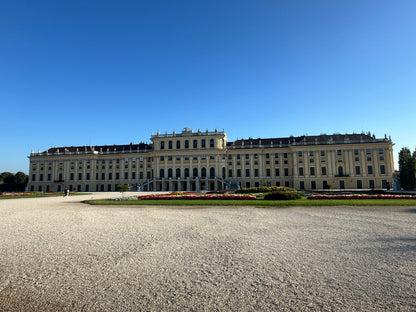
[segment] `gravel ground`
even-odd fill
[[[28,199],[0,200],[0,311],[416,311],[416,207],[362,207],[266,208],[232,207],[194,207],[190,208],[107,206],[98,207],[81,204],[80,200],[120,195],[114,193],[83,196]]]

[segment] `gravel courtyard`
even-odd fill
[[[416,207],[346,207],[282,208],[215,207],[173,208],[169,207],[91,206],[79,202],[83,199],[117,197],[118,193],[97,194],[85,196],[0,200],[0,311],[416,311]]]

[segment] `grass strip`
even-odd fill
[[[320,206],[416,206],[416,200],[410,199],[337,199],[309,200],[305,198],[295,200],[137,200],[115,200],[103,199],[82,201],[85,203],[93,205],[138,205],[150,206],[154,205],[165,206],[240,206],[263,207],[284,207],[303,206],[307,207]]]

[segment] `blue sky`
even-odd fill
[[[180,131],[185,127],[204,130],[225,129],[229,139],[345,133],[369,131],[379,137],[390,134],[395,145],[395,162],[399,151],[404,145],[415,151],[416,142],[416,1],[353,0],[349,1],[278,1],[274,0],[198,1],[163,0],[141,1],[69,1],[15,0],[0,2],[0,112],[2,128],[0,154],[0,171],[28,171],[28,156],[31,151],[45,150],[53,146],[120,144],[150,142],[150,133]]]

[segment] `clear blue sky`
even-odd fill
[[[225,129],[229,139],[345,133],[369,131],[379,137],[390,134],[395,144],[395,162],[400,147],[407,146],[413,151],[416,146],[416,1],[371,0],[331,1],[221,0],[83,1],[2,0],[0,4],[0,103],[1,125],[0,171],[28,171],[28,156],[31,151],[45,150],[53,146],[120,144],[150,142],[150,133],[180,131],[185,127],[204,130]]]

